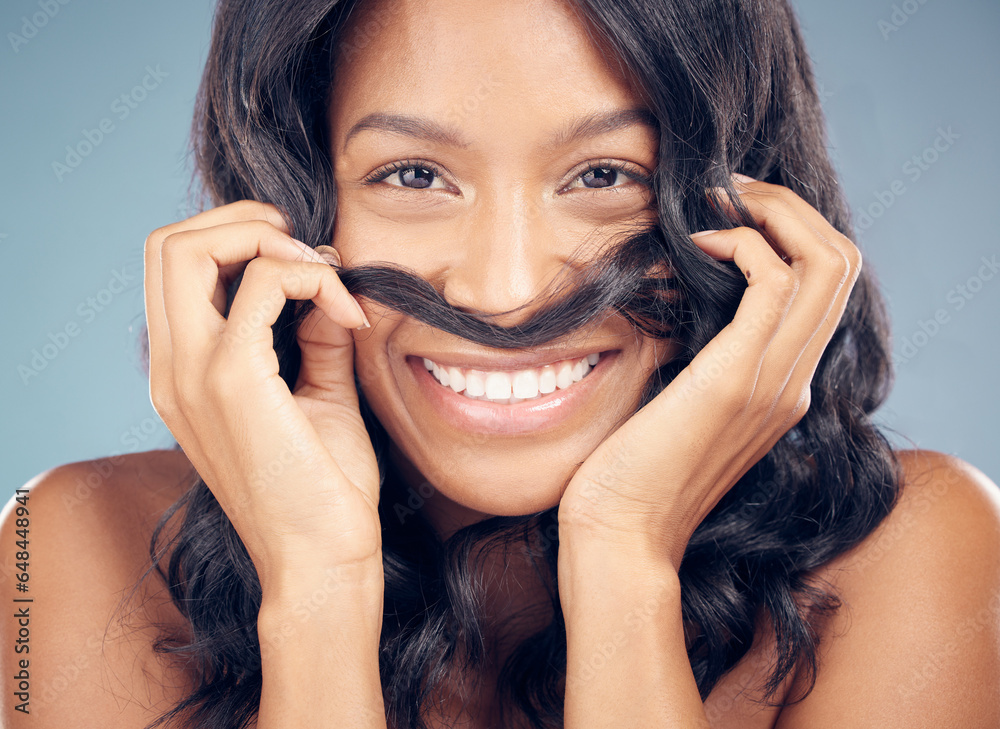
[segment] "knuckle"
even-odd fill
[[[769,184],[769,191],[773,192],[790,210],[794,210],[796,205],[791,201],[799,201],[806,202],[792,189],[784,185]]]
[[[241,212],[254,221],[266,224],[275,227],[284,223],[284,217],[278,208],[273,204],[255,200],[244,200],[237,203],[242,206]]]
[[[780,188],[776,193],[774,199],[769,201],[768,206],[774,212],[786,217],[798,220],[801,216],[788,198],[789,194],[794,195],[795,193],[785,188]]]
[[[144,250],[147,251],[159,244],[170,232],[170,226],[161,226],[148,234],[144,243]]]
[[[863,257],[859,248],[845,237],[847,241],[845,252],[849,262],[850,270],[856,280],[863,266]]]
[[[845,281],[850,276],[852,268],[849,256],[843,251],[832,245],[825,245],[821,264],[825,270],[829,271],[832,275],[836,275],[841,281]]]
[[[276,233],[280,233],[271,222],[266,218],[257,217],[246,221],[242,224],[260,238],[273,237]]]
[[[758,231],[746,226],[740,226],[723,231],[728,235],[735,237],[737,244],[755,244],[762,243],[767,244],[766,239]]]
[[[196,412],[204,401],[203,394],[191,385],[194,383],[181,382],[175,377],[176,386],[174,388],[174,399],[177,412],[187,414]]]
[[[159,248],[159,253],[161,261],[164,266],[173,265],[186,253],[190,235],[189,231],[175,230],[170,232],[162,238]]]
[[[273,279],[277,273],[278,263],[277,261],[263,257],[255,257],[249,261],[245,268],[243,277],[244,281],[252,280],[259,281],[268,281]]]
[[[789,419],[796,423],[803,417],[808,410],[811,404],[811,388],[808,384],[799,390],[793,387],[786,388],[781,397],[780,404],[780,408],[782,412],[787,414]]]
[[[258,200],[248,198],[234,202],[233,207],[240,213],[253,217],[265,217],[269,204]]]
[[[247,235],[251,237],[255,240],[259,247],[266,241],[274,241],[285,240],[289,237],[275,224],[279,221],[260,219],[253,219],[242,224],[245,228]]]
[[[173,387],[170,383],[159,377],[153,378],[151,375],[150,386],[150,399],[155,411],[166,422],[177,414],[177,406],[174,397]]]
[[[754,401],[752,396],[747,394],[752,391],[741,377],[725,378],[717,384],[720,396],[727,405],[728,411],[732,418],[740,417],[752,409]]]
[[[166,239],[175,229],[173,225],[167,225],[158,228],[148,234],[144,242],[144,259],[148,262],[153,256],[158,255],[161,248]]]
[[[771,278],[774,288],[783,299],[791,299],[796,293],[799,286],[799,279],[797,274],[790,268],[786,266],[781,266],[776,268]]]

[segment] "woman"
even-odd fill
[[[195,125],[199,172],[215,208],[151,233],[145,244],[151,399],[183,450],[129,456],[83,503],[67,502],[83,463],[52,470],[31,484],[34,718],[6,703],[10,726],[413,727],[663,727],[994,726],[1000,721],[1000,508],[993,483],[966,463],[928,450],[894,453],[868,416],[885,400],[890,382],[885,314],[871,275],[863,268],[826,148],[816,90],[794,17],[786,4],[487,0],[221,3]],[[17,539],[13,508],[2,526],[6,545]],[[9,616],[3,628],[12,645],[20,624]],[[8,650],[7,676],[21,670]]]

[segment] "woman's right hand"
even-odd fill
[[[381,570],[381,529],[378,515],[379,475],[376,458],[360,413],[353,366],[353,329],[366,323],[359,307],[323,256],[294,240],[280,212],[273,205],[240,200],[154,231],[145,242],[145,299],[150,351],[150,389],[152,403],[231,521],[253,561],[265,591],[282,578],[329,568],[356,567]],[[297,383],[291,392],[280,376],[271,327],[288,299],[312,299],[317,305],[297,331],[302,357]],[[246,268],[228,317],[224,317],[227,287]]]

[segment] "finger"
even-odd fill
[[[334,342],[345,345],[352,338],[347,330],[363,324],[363,316],[356,302],[330,266],[324,262],[319,265],[311,263],[282,261],[269,258],[256,258],[249,263],[238,293],[234,299],[224,333],[227,349],[240,358],[253,355],[246,351],[265,346],[273,352],[273,337],[271,328],[288,299],[312,300],[333,323],[345,330]]]
[[[153,232],[146,240],[144,255],[147,278],[147,292],[149,281],[161,281],[161,249],[166,238],[173,234],[183,231],[200,230],[231,222],[261,220],[270,224],[285,234],[290,236],[290,226],[276,206],[252,200],[243,200],[198,213],[187,219],[163,227]],[[150,329],[150,336],[156,330],[157,335],[164,331],[166,320],[162,301],[156,297],[146,300],[147,312],[147,325]],[[226,271],[231,281],[239,273]],[[154,286],[154,290],[161,290],[162,286]],[[222,296],[222,306],[225,301],[225,292]]]
[[[297,340],[300,348],[301,358],[298,376],[293,392],[324,400],[333,400],[357,407],[357,394],[354,379],[354,339],[352,334],[335,322],[321,309],[317,307],[310,312],[297,329]],[[322,245],[315,249],[331,266],[340,266],[341,260],[338,252],[332,246]]]
[[[833,248],[849,257],[853,254],[853,243],[831,225],[817,210],[791,190],[785,187],[757,181],[750,178],[736,178],[734,183],[739,199],[747,208],[783,260],[793,263],[802,259],[797,241],[800,233],[804,234],[810,230]],[[710,188],[709,193],[712,203],[717,204],[727,213],[736,214],[735,205],[723,188]],[[777,243],[780,239],[785,245]]]
[[[163,233],[161,237],[165,237],[174,232],[212,227],[229,222],[236,222],[254,220],[260,220],[269,223],[288,235],[292,237],[292,230],[284,215],[275,205],[252,200],[241,200],[232,203],[205,210],[187,219],[170,224],[160,229]]]
[[[845,235],[831,224],[819,211],[792,191],[784,187],[754,182],[751,188],[776,189],[788,205],[794,208],[804,219],[808,221],[822,238],[842,252],[847,260],[848,270],[845,283],[837,294],[834,302],[815,335],[803,354],[801,362],[812,364],[805,369],[805,381],[810,381],[826,348],[834,334],[846,309],[851,294],[863,267],[862,254],[856,245]]]
[[[765,237],[782,260],[791,264],[801,263],[805,257],[798,242],[806,232],[816,234],[811,225],[804,220],[777,195],[770,191],[751,189],[737,182],[737,197],[742,205],[747,208],[751,215],[763,232]],[[724,188],[710,188],[707,192],[713,205],[733,220],[737,220],[736,204]],[[778,244],[779,239],[784,245]]]
[[[193,230],[216,226],[226,222],[257,219],[265,220],[286,234],[290,234],[289,226],[279,210],[273,205],[250,200],[244,200],[204,211],[189,218],[157,229],[148,236],[144,245],[144,302],[149,343],[150,377],[151,389],[155,385],[159,391],[150,395],[155,405],[166,406],[168,395],[162,391],[164,384],[168,384],[171,356],[170,340],[163,298],[163,287],[160,252],[164,240],[173,233],[183,230]]]
[[[234,222],[261,221],[268,223],[292,238],[291,226],[285,216],[275,205],[252,200],[243,200],[205,211],[188,219],[167,227],[167,235],[184,230],[198,230]],[[224,311],[227,286],[238,277],[245,266],[246,260],[220,267],[219,283],[213,302],[220,311]],[[303,258],[308,260],[308,254],[304,252]]]
[[[265,221],[253,220],[224,224],[205,229],[180,231],[167,236],[161,248],[161,261],[164,307],[174,355],[183,361],[185,368],[202,366],[225,325],[224,300],[219,302],[220,268],[263,256],[297,263],[305,255],[320,264],[324,260],[311,249],[307,250]]]
[[[208,266],[205,270],[208,275],[205,284],[205,291],[212,292],[212,300],[220,314],[224,313],[226,293],[229,287],[252,257],[266,255],[288,260],[304,260],[323,263],[323,258],[307,245],[290,237],[265,221],[250,220],[224,223],[215,227],[193,231],[180,231],[170,236],[164,243],[164,247],[188,246],[186,250],[169,250],[171,255],[203,258],[207,255],[214,261],[215,267]]]
[[[832,244],[839,248],[846,254],[850,255],[850,248],[854,245],[851,241],[831,224],[819,211],[789,188],[782,186],[755,180],[751,178],[741,176],[736,178],[736,187],[740,190],[748,190],[763,195],[772,194],[780,197],[787,204],[794,208],[799,215],[819,233],[823,234]]]
[[[301,358],[297,380],[292,392],[308,397],[358,407],[358,402],[354,374],[354,340],[351,333],[332,319],[321,309],[316,307],[308,314],[297,330],[297,340],[300,348]]]
[[[745,186],[740,198],[760,227],[766,230],[779,249],[787,251],[791,258],[791,267],[800,278],[800,287],[785,322],[769,348],[766,367],[762,373],[762,382],[766,387],[783,388],[790,379],[797,364],[807,351],[816,356],[816,361],[802,360],[810,373],[833,332],[845,306],[850,287],[843,289],[849,278],[856,273],[847,254],[830,240],[836,232],[828,222],[825,231],[819,231],[800,214],[800,207],[794,201],[811,208],[788,188],[773,185],[762,191],[765,182]],[[726,201],[726,205],[732,207],[732,201]]]
[[[755,380],[765,353],[786,316],[798,289],[798,278],[791,268],[784,264],[763,237],[751,228],[741,227],[692,235],[692,240],[710,255],[723,260],[733,260],[746,276],[748,284],[733,320],[713,340],[709,342],[692,362],[692,376],[699,380],[701,373],[694,371],[713,362],[743,361],[750,370],[742,374]],[[696,362],[703,352],[702,362]]]

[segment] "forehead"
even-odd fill
[[[416,112],[465,127],[487,124],[515,129],[520,119],[537,125],[550,115],[553,119],[578,114],[580,109],[623,108],[637,106],[635,86],[627,80],[628,72],[570,0],[362,0],[349,17],[337,44],[330,114],[335,139],[342,138],[349,126],[369,112]]]

